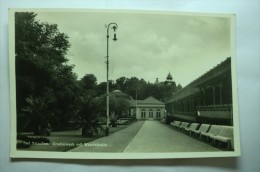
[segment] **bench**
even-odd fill
[[[201,125],[198,130],[194,129],[196,130],[192,129],[191,128],[190,132],[195,134],[198,135],[199,133],[199,136],[201,132],[205,133],[208,132],[209,128],[210,128],[210,124],[201,124]]]
[[[179,127],[179,126],[181,123],[181,121],[176,121],[178,120],[171,122],[170,125],[172,125],[174,127]]]
[[[185,129],[183,128],[188,128],[190,124],[191,123],[186,122],[182,122],[179,126],[176,126],[181,130]]]
[[[187,132],[191,135],[192,130],[197,130],[198,126],[199,128],[199,123],[191,123],[189,127],[184,128],[186,132]]]
[[[233,142],[233,127],[231,126],[221,126],[221,130],[220,133],[219,133],[215,135],[211,135],[209,136],[215,144],[215,142],[216,140],[222,142],[227,143],[227,149],[229,150],[231,146],[231,145]],[[233,149],[233,146],[232,147]]]
[[[207,140],[212,136],[217,135],[219,135],[222,129],[222,126],[220,125],[211,125],[211,126],[208,132],[202,132],[200,133],[200,137],[205,136]]]

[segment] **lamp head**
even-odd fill
[[[115,32],[114,35],[113,41],[117,41],[116,34]]]

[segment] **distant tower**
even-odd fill
[[[157,77],[155,83],[155,84],[159,84],[159,81]]]
[[[170,72],[169,72],[168,76],[167,74],[166,82],[172,82],[173,80],[173,78]]]

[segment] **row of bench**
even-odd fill
[[[177,120],[170,123],[173,127],[177,128],[183,131],[185,131],[191,135],[194,134],[200,137],[200,138],[205,137],[207,140],[207,142],[210,138],[212,141],[212,143],[215,143],[217,141],[227,143],[227,150],[234,149],[233,138],[233,126],[218,125],[202,124],[196,123],[192,123],[177,121]]]

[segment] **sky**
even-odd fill
[[[165,81],[169,71],[176,83],[185,86],[226,59],[231,56],[230,39],[230,18],[226,17],[207,16],[184,14],[160,13],[129,11],[125,12],[121,11],[52,11],[37,11],[37,19],[42,22],[57,24],[60,31],[68,35],[71,46],[67,55],[70,64],[75,64],[74,71],[80,80],[85,74],[94,74],[97,78],[98,83],[106,81],[106,76],[107,30],[106,25],[112,22],[117,23],[118,27],[116,31],[118,41],[113,42],[113,36],[114,32],[111,28],[109,31],[109,79],[114,80],[120,77],[136,77],[154,83],[157,77],[159,81]]]

